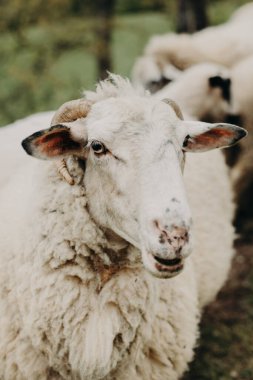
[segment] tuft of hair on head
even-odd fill
[[[108,72],[108,77],[104,80],[97,83],[95,91],[84,91],[84,95],[87,100],[94,102],[104,100],[111,97],[115,98],[127,96],[134,96],[138,95],[145,96],[149,96],[149,92],[141,88],[135,89],[129,79],[123,77],[119,75]]]

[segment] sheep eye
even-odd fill
[[[92,140],[91,147],[96,154],[101,154],[106,153],[106,147],[100,142],[96,140],[94,140],[93,142]]]

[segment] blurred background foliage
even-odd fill
[[[0,0],[0,101],[1,105],[0,120],[0,125],[4,125],[32,113],[56,108],[62,103],[72,98],[79,97],[83,89],[90,89],[98,79],[105,77],[105,69],[128,76],[136,56],[140,54],[149,37],[156,33],[162,33],[178,29],[178,4],[181,1],[173,0],[27,0]],[[213,24],[223,22],[235,8],[247,1],[243,0],[210,0],[206,6],[209,23]],[[199,0],[199,5],[205,0]]]

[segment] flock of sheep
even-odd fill
[[[253,61],[253,45],[249,37],[252,30],[250,19],[253,14],[253,4],[248,4],[237,11],[227,23],[192,35],[169,35],[153,38],[133,69],[133,82],[113,74],[98,84],[95,92],[85,92],[84,98],[66,103],[55,113],[49,112],[30,116],[0,130],[0,155],[4,164],[0,181],[0,232],[0,379],[7,380],[100,380],[165,380],[178,380],[187,369],[197,343],[199,321],[203,307],[213,300],[226,280],[233,255],[233,239],[234,193],[241,208],[240,197],[249,204],[248,192],[251,185],[250,149],[251,137],[251,91],[250,78]],[[227,154],[230,170],[219,148],[231,146],[240,139],[239,148],[232,147],[234,154]],[[240,125],[249,129],[248,139],[241,140],[246,134],[245,130],[228,121],[240,118]],[[243,177],[243,192],[239,185]]]

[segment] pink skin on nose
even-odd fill
[[[162,223],[159,222],[159,220],[155,220],[154,225],[156,229],[159,233],[159,243],[162,244],[167,244],[173,248],[176,254],[180,254],[181,251],[184,245],[189,242],[189,237],[188,230],[184,227],[172,225],[170,228],[167,226],[162,226]]]

